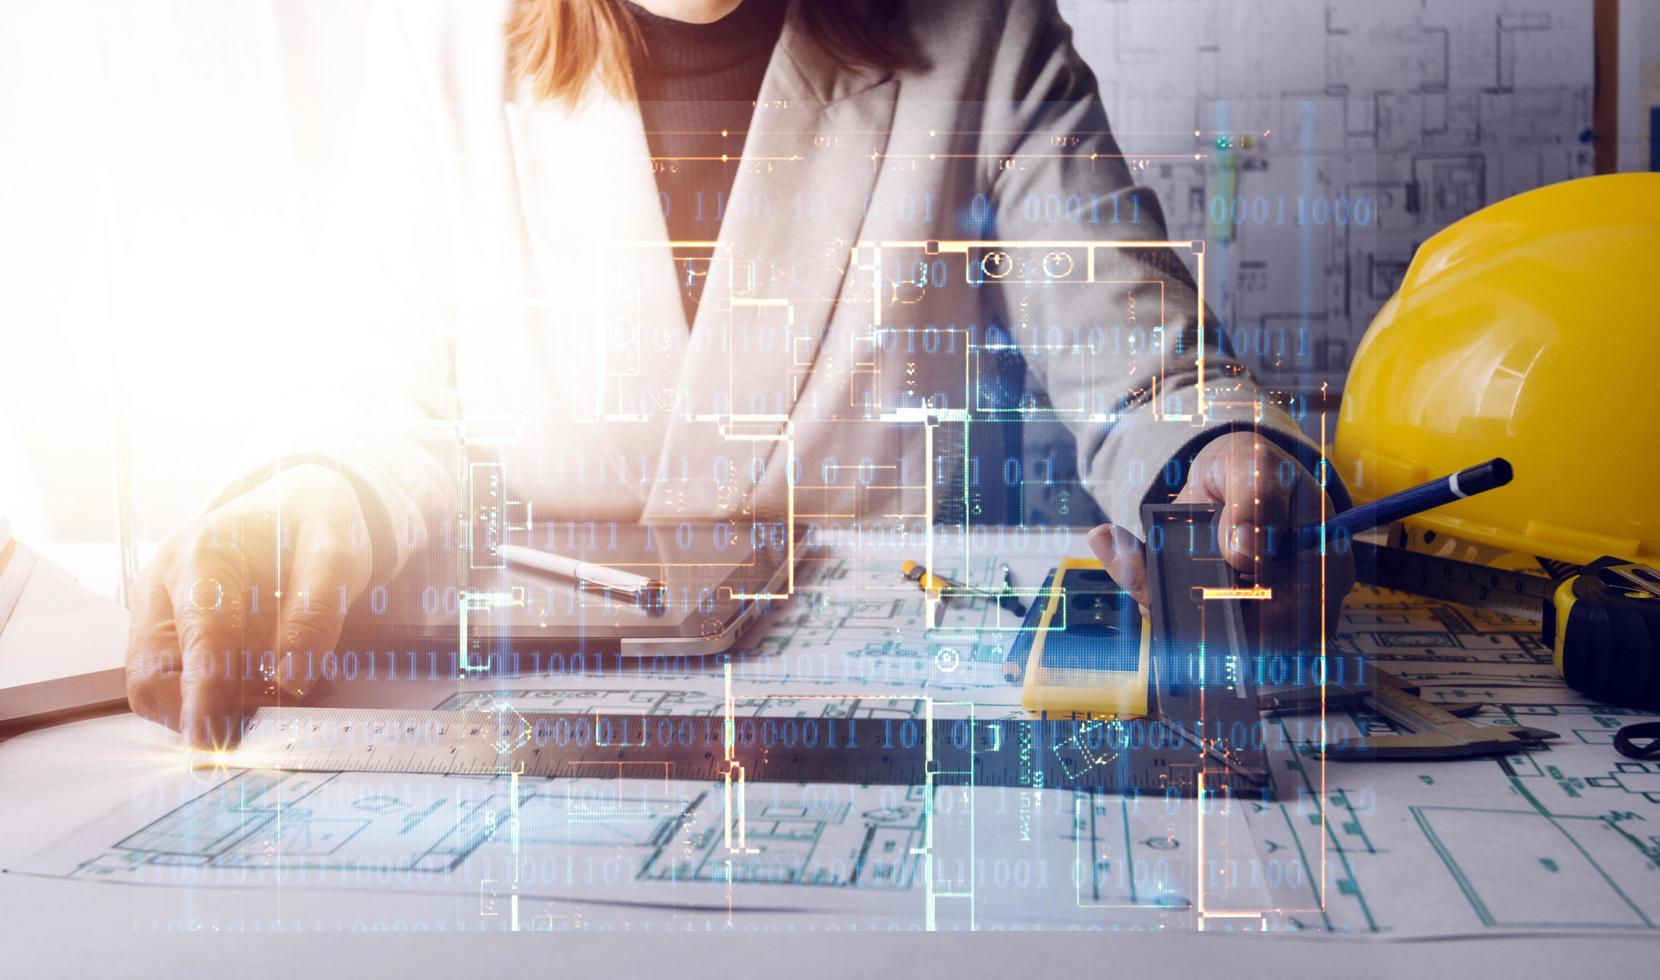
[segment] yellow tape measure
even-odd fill
[[[1559,583],[1544,616],[1546,637],[1553,642],[1553,660],[1569,686],[1600,701],[1640,708],[1660,708],[1660,572],[1647,566],[1605,556]]]

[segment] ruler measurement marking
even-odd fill
[[[1198,759],[1183,761],[1189,750],[1159,736],[1160,723],[1139,720],[1140,737],[1120,745],[1090,746],[1080,739],[1101,723],[1012,719],[993,723],[936,719],[926,731],[916,722],[913,746],[888,719],[810,719],[777,717],[741,719],[731,760],[748,781],[913,785],[989,786],[1162,791],[1174,781],[1186,793],[1197,784]],[[650,767],[653,778],[720,780],[726,776],[727,755],[705,740],[686,743],[630,738],[625,745],[616,740],[624,716],[546,712],[525,713],[508,752],[497,752],[500,716],[489,713],[400,712],[377,724],[366,709],[259,709],[240,750],[228,762],[235,767],[340,771],[491,774],[515,770],[533,777],[634,778]],[[785,723],[795,726],[833,726],[838,736],[832,747],[821,738],[813,748],[778,744]],[[679,732],[681,722],[698,722],[702,716],[656,716]],[[1234,788],[1252,796],[1262,791],[1249,776]],[[1207,782],[1234,779],[1219,767],[1207,767]],[[1020,758],[1023,741],[1031,758]]]
[[[1372,585],[1470,606],[1490,609],[1534,620],[1540,619],[1554,592],[1555,582],[1550,578],[1521,571],[1490,568],[1437,556],[1356,542],[1352,545],[1358,572]]]

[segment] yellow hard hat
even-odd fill
[[[1511,485],[1425,513],[1407,522],[1419,528],[1520,553],[1587,564],[1605,554],[1650,562],[1660,557],[1660,173],[1597,176],[1548,186],[1496,203],[1445,228],[1420,246],[1398,291],[1381,309],[1356,351],[1345,388],[1332,458],[1356,499],[1375,499],[1496,456],[1508,458],[1517,474]]]

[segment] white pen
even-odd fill
[[[664,587],[662,583],[645,576],[595,563],[519,545],[504,544],[497,547],[498,554],[506,561],[555,575],[578,583],[632,596],[662,591]]]

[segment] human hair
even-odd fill
[[[641,45],[640,32],[632,16],[619,0],[515,0],[505,31],[509,69],[514,77],[528,82],[537,98],[576,103],[595,81],[619,98],[634,98],[632,63]],[[848,65],[883,70],[898,68],[909,62],[909,49],[897,28],[898,3],[888,0],[799,0],[802,26],[809,37],[837,59]]]

